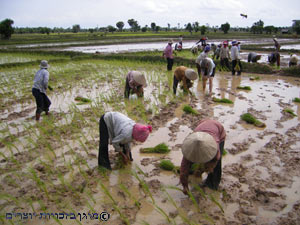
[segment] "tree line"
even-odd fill
[[[261,34],[265,32],[267,34],[277,33],[277,32],[287,28],[291,32],[295,32],[300,35],[300,20],[293,20],[292,28],[286,27],[264,26],[264,22],[260,20],[254,23],[251,28],[231,28],[229,23],[227,22],[218,26],[209,27],[209,25],[204,25],[200,26],[199,22],[189,23],[185,24],[183,29],[181,28],[179,22],[177,27],[173,27],[168,23],[168,27],[163,27],[157,26],[155,22],[151,22],[150,26],[146,25],[143,27],[140,26],[137,20],[133,19],[128,19],[127,23],[131,27],[128,29],[124,29],[125,23],[122,21],[118,21],[115,26],[110,25],[106,27],[82,29],[78,23],[74,25],[70,28],[60,28],[56,27],[52,28],[44,27],[24,27],[20,28],[11,26],[15,23],[12,19],[6,19],[0,22],[0,31],[1,39],[9,39],[13,33],[23,34],[21,33],[39,33],[44,34],[73,32],[73,33],[84,32],[88,32],[92,33],[97,32],[109,32],[113,33],[117,31],[121,32],[125,30],[128,30],[132,32],[136,32],[140,31],[145,32],[150,31],[154,32],[165,31],[179,31],[185,30],[191,33],[195,32],[195,33],[199,32],[203,35],[208,31],[212,31],[214,32],[221,31],[227,34],[231,30],[236,31],[251,32],[255,34]]]

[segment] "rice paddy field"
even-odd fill
[[[193,96],[184,95],[178,87],[177,97],[172,94],[173,73],[166,70],[165,60],[147,61],[114,57],[72,57],[68,55],[47,53],[9,52],[2,51],[0,55],[0,66],[6,64],[0,70],[0,222],[6,224],[149,224],[300,224],[300,218],[300,159],[299,155],[300,137],[300,104],[293,100],[300,97],[300,78],[279,76],[278,74],[266,74],[242,73],[242,76],[232,76],[230,72],[217,70],[213,83],[213,96],[203,92],[201,80],[196,80],[192,88]],[[214,191],[200,185],[208,174],[203,174],[199,177],[191,175],[189,180],[191,191],[188,197],[181,192],[178,170],[182,158],[181,145],[184,139],[197,125],[200,120],[205,118],[213,118],[222,123],[226,131],[225,149],[227,153],[222,160],[223,173],[219,191]],[[134,143],[132,148],[133,162],[125,167],[120,164],[112,146],[110,146],[110,159],[114,169],[110,172],[98,169],[99,121],[102,114],[109,111],[120,111],[136,121],[153,125],[153,131],[145,143]],[[34,75],[42,58],[49,61],[50,84],[53,90],[46,90],[51,101],[50,116],[42,114],[40,123],[35,121],[35,102],[31,92]],[[132,70],[140,70],[145,74],[148,85],[145,89],[144,99],[138,99],[134,96],[127,100],[123,98],[126,74]],[[144,153],[142,149],[153,147],[164,142],[170,150],[163,153]],[[241,119],[241,115],[249,113],[266,126],[258,127]],[[168,160],[169,171],[162,169],[163,160]],[[188,51],[180,56],[187,59],[193,57]],[[188,113],[183,110],[188,106],[197,112]],[[130,53],[137,57],[143,57],[143,53]],[[79,102],[74,99],[86,99],[90,100]],[[217,102],[213,99],[226,99],[222,102]],[[158,56],[162,54],[154,51],[153,56]],[[237,87],[251,87],[244,90]]]

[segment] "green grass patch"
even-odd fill
[[[159,165],[160,168],[164,170],[171,171],[173,171],[175,169],[175,165],[169,160],[161,160],[160,164]]]
[[[234,103],[230,100],[226,98],[223,98],[221,99],[213,97],[212,101],[213,100],[214,102],[221,103],[232,104]]]
[[[238,86],[237,89],[242,90],[252,90],[250,86]]]
[[[295,111],[289,108],[285,108],[283,111],[290,114],[291,115],[295,117],[298,116],[293,112]]]
[[[197,115],[199,114],[198,111],[197,111],[194,109],[189,105],[184,105],[183,110],[185,113]]]
[[[252,124],[258,127],[266,127],[265,123],[262,122],[255,118],[252,114],[248,113],[243,114],[241,115],[241,119],[247,122],[248,123]]]
[[[75,101],[79,101],[80,103],[79,104],[91,103],[93,101],[89,99],[84,97],[78,96],[76,98],[75,96]]]
[[[252,76],[248,79],[253,80],[260,80],[260,77],[258,76]]]
[[[141,148],[140,151],[142,153],[166,153],[170,152],[170,150],[168,146],[165,143],[161,143],[159,144],[154,147],[145,148]]]
[[[300,98],[297,98],[297,97],[293,99],[293,102],[300,103]]]

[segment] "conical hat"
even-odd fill
[[[186,69],[185,71],[185,75],[188,79],[192,80],[196,80],[197,78],[198,77],[196,72],[192,69]]]
[[[182,145],[182,152],[184,157],[188,160],[195,163],[204,163],[208,162],[214,158],[216,156],[218,148],[217,144],[214,138],[209,134],[205,132],[194,132],[186,137]]]
[[[133,78],[135,82],[136,82],[140,85],[143,85],[145,88],[147,85],[146,80],[144,74],[140,73],[142,72],[136,71],[132,71]]]

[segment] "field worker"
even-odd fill
[[[179,38],[179,43],[181,46],[182,48],[183,44],[183,35],[180,35]]]
[[[230,57],[228,45],[228,41],[224,41],[222,46],[220,50],[220,64],[223,69],[224,67],[225,65],[230,71],[229,61]]]
[[[217,47],[216,51],[215,52],[215,56],[217,60],[220,58],[220,54],[221,46],[223,45],[219,44]]]
[[[296,54],[291,54],[289,62],[289,67],[296,66],[297,66],[298,60],[298,58]]]
[[[100,140],[99,146],[98,165],[106,168],[111,170],[111,167],[109,159],[108,148],[109,143],[113,145],[116,152],[118,152],[122,157],[124,163],[126,164],[130,161],[132,161],[131,150],[130,144],[133,139],[140,142],[144,142],[147,138],[152,129],[151,125],[144,125],[137,123],[129,118],[123,114],[118,112],[107,112],[101,116],[99,124]]]
[[[231,53],[232,65],[232,75],[235,75],[235,72],[237,72],[237,75],[241,75],[242,67],[240,59],[240,56],[237,44],[239,42],[235,41],[232,41]]]
[[[258,55],[258,54],[254,52],[250,52],[248,55],[248,63],[253,62],[251,63],[256,63],[257,61],[261,59],[261,55]]]
[[[274,45],[276,52],[279,52],[281,46],[280,45],[276,37],[273,37]]]
[[[213,53],[213,54],[212,58],[215,59],[217,47],[213,42],[211,45],[211,49]]]
[[[222,154],[223,153],[226,134],[224,127],[217,121],[209,119],[205,119],[200,121],[194,132],[187,136],[184,140],[182,146],[182,151],[183,157],[181,162],[180,173],[180,182],[183,187],[183,193],[187,195],[189,190],[188,181],[188,177],[193,163],[203,165],[205,170],[208,174],[207,178],[204,184],[208,187],[212,189],[217,190],[219,186],[221,180],[222,170],[221,164]]]
[[[47,116],[49,113],[49,108],[51,104],[51,102],[47,96],[46,93],[47,87],[48,89],[49,74],[48,70],[49,66],[47,61],[46,60],[42,60],[40,64],[40,70],[37,71],[34,78],[34,82],[32,90],[32,93],[35,98],[37,107],[36,112],[36,121],[39,121],[40,117],[40,115],[44,110]]]
[[[205,46],[204,51],[197,57],[195,61],[198,73],[199,79],[201,76],[201,61],[209,56],[208,55],[208,54],[211,48],[209,47],[211,46]]]
[[[206,45],[206,40],[208,40],[208,38],[206,37],[201,37],[199,41],[195,43],[197,44],[196,45],[201,42],[201,43],[202,48],[203,50]]]
[[[213,83],[213,79],[215,74],[215,68],[216,68],[214,63],[212,59],[207,57],[201,61],[201,68],[203,76],[202,81],[203,87],[203,91],[205,94],[206,84],[206,83],[209,78],[209,93],[212,94]]]
[[[198,53],[198,49],[199,51],[198,45],[193,46],[191,49],[191,53],[192,51],[193,55],[197,55]]]
[[[125,98],[129,98],[129,95],[132,94],[137,94],[138,97],[142,97],[144,96],[144,92],[143,88],[147,86],[146,80],[144,74],[138,71],[131,71],[127,74],[126,81],[124,96]]]
[[[163,54],[163,58],[164,56],[167,60],[167,70],[170,71],[172,70],[174,57],[173,56],[173,50],[172,48],[173,40],[170,39],[168,42],[168,44],[164,50]]]
[[[274,52],[268,55],[268,60],[270,64],[272,64],[276,63],[279,68],[280,64],[280,54],[278,52]]]
[[[196,80],[197,78],[197,73],[192,69],[190,69],[184,66],[180,66],[176,68],[174,72],[173,85],[173,92],[176,96],[177,87],[179,82],[182,81],[182,87],[185,92],[190,92],[188,93],[192,94],[189,88],[193,86],[192,80]]]

